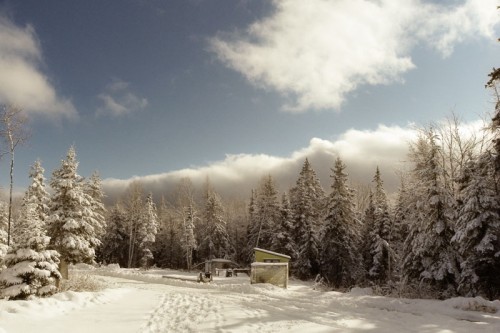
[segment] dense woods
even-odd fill
[[[2,295],[14,299],[48,295],[56,291],[55,282],[68,276],[68,265],[77,263],[118,264],[123,267],[148,269],[153,266],[190,270],[210,258],[227,258],[245,266],[250,264],[254,246],[286,254],[291,257],[291,274],[300,279],[311,279],[335,289],[345,290],[354,286],[371,286],[382,293],[404,296],[432,297],[469,296],[481,295],[491,299],[500,297],[500,114],[500,103],[497,103],[492,120],[481,133],[463,132],[459,119],[455,115],[446,122],[420,129],[418,138],[410,143],[406,169],[399,172],[401,182],[397,193],[388,195],[384,188],[383,174],[395,171],[375,169],[372,183],[356,192],[341,156],[331,161],[331,184],[321,184],[309,160],[305,159],[294,186],[280,194],[272,175],[265,175],[244,201],[220,196],[208,178],[203,189],[195,189],[189,178],[181,179],[170,197],[154,198],[135,181],[114,205],[105,208],[102,202],[104,195],[99,176],[95,173],[87,179],[79,175],[75,149],[71,147],[60,167],[52,172],[48,191],[41,162],[36,161],[29,175],[31,182],[19,206],[11,216],[11,202],[0,202],[0,284]],[[497,97],[495,70],[488,85]]]

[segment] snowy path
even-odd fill
[[[62,332],[120,333],[135,332],[155,333],[166,332],[215,332],[219,333],[248,332],[401,332],[445,333],[452,332],[500,332],[500,313],[493,314],[455,309],[457,301],[410,300],[315,291],[306,285],[294,284],[287,290],[267,285],[249,285],[246,279],[225,279],[208,285],[162,279],[157,276],[143,276],[139,274],[116,273],[114,277],[98,277],[105,280],[113,287],[98,293],[63,293],[51,298],[27,302],[18,301],[10,302],[0,300],[0,332],[16,333],[21,332],[53,333]],[[500,301],[493,304],[499,308]]]

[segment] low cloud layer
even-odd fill
[[[436,49],[443,57],[450,56],[456,44],[475,38],[487,38],[495,41],[493,28],[499,21],[496,8],[497,0],[473,0],[446,2],[433,2],[421,0],[307,0],[273,0],[274,10],[270,16],[255,22],[244,31],[221,33],[210,41],[211,49],[225,65],[241,73],[244,77],[257,86],[274,90],[290,98],[290,103],[284,105],[283,110],[299,112],[311,109],[339,109],[349,94],[364,85],[377,85],[403,81],[403,74],[416,67],[411,58],[411,50],[420,43]]]
[[[62,116],[72,118],[77,116],[77,111],[69,99],[59,96],[49,79],[40,68],[43,59],[41,48],[38,42],[34,28],[30,25],[23,27],[18,27],[9,19],[0,14],[0,103],[17,105],[29,113],[53,116]]]
[[[350,129],[335,140],[326,140],[318,138],[311,139],[308,146],[295,152],[287,157],[278,157],[261,154],[257,155],[244,154],[234,155],[229,155],[223,160],[203,167],[186,169],[160,174],[133,178],[125,180],[113,179],[105,179],[103,183],[104,189],[108,197],[106,202],[113,203],[124,192],[132,181],[138,181],[142,183],[146,191],[152,191],[156,199],[164,195],[168,198],[181,178],[189,177],[196,188],[201,189],[208,176],[211,183],[224,198],[237,197],[245,199],[249,196],[251,188],[256,188],[263,175],[271,174],[278,184],[280,191],[286,191],[295,183],[305,158],[308,158],[319,177],[325,190],[330,188],[330,171],[337,156],[341,157],[347,165],[351,181],[369,184],[375,172],[376,165],[380,167],[387,191],[394,191],[399,183],[395,172],[406,158],[409,142],[417,135],[413,129],[394,126],[390,127],[381,125],[375,130],[362,131]]]
[[[148,105],[148,100],[145,98],[139,97],[136,93],[132,91],[128,82],[119,80],[115,80],[106,86],[103,93],[99,94],[98,97],[102,104],[98,109],[96,113],[98,116],[107,115],[115,117],[121,116],[142,110]]]

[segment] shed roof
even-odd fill
[[[259,248],[254,248],[255,251],[258,251],[273,255],[281,257],[288,259],[291,259],[291,257],[287,255],[278,253],[276,252],[271,251]]]

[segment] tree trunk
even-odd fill
[[[10,148],[10,154],[11,158],[10,165],[10,180],[9,201],[8,222],[8,229],[7,246],[10,246],[11,231],[12,211],[13,189],[13,181],[14,159],[14,145],[12,136],[9,132]]]

